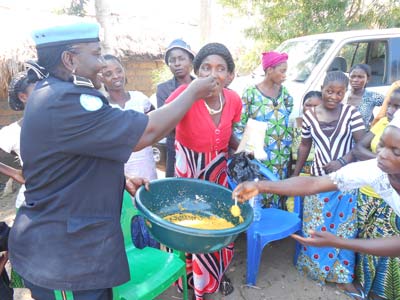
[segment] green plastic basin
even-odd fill
[[[150,183],[150,192],[141,187],[136,194],[136,201],[137,207],[145,219],[145,223],[153,236],[156,239],[161,243],[173,249],[193,253],[206,253],[216,251],[226,246],[235,240],[239,234],[247,229],[251,223],[253,218],[253,212],[251,206],[246,202],[239,205],[244,222],[239,223],[239,218],[231,216],[230,209],[233,204],[232,198],[230,190],[219,185],[202,180],[182,178],[167,178],[163,179],[155,180]],[[206,216],[219,216],[233,223],[235,227],[226,229],[216,230],[210,230],[198,229],[186,227],[172,223],[163,219],[163,217],[179,212],[185,212]]]

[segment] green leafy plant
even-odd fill
[[[319,1],[301,0],[272,0],[268,1],[260,0],[218,0],[224,7],[235,10],[240,14],[253,20],[253,25],[245,29],[246,36],[260,42],[261,47],[257,48],[258,54],[260,53],[259,49],[273,49],[283,41],[295,37],[313,34],[356,29],[385,28],[400,26],[400,1],[396,0],[381,1],[375,0],[323,0]],[[246,70],[248,65],[253,64],[254,55],[247,53],[244,56],[239,58],[239,67]],[[256,49],[251,50],[253,53]]]

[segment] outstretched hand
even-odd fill
[[[188,93],[189,91],[194,93],[196,99],[203,99],[208,97],[216,92],[220,83],[217,80],[214,76],[207,76],[209,77],[204,77],[198,78],[194,80],[189,84],[188,89]]]
[[[320,247],[327,247],[331,246],[331,247],[336,245],[338,238],[338,237],[333,234],[326,231],[315,231],[311,230],[309,231],[310,237],[306,238],[296,234],[292,234],[291,237],[302,244],[305,245]]]
[[[237,198],[239,202],[243,202],[259,194],[259,191],[258,186],[256,181],[247,181],[238,185],[234,190],[232,194],[232,198],[235,199],[235,197]]]
[[[149,180],[145,178],[139,177],[134,177],[132,178],[126,177],[126,184],[125,189],[134,197],[137,190],[140,186],[144,185],[146,190],[149,190]]]

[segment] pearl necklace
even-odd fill
[[[210,108],[205,100],[203,100],[206,108],[208,111],[210,115],[214,115],[220,113],[222,110],[223,106],[221,92],[219,95],[220,108],[217,110]]]

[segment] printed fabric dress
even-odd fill
[[[372,122],[373,118],[373,111],[375,107],[380,106],[382,105],[384,100],[384,96],[381,94],[371,91],[365,90],[365,91],[362,97],[361,103],[357,106],[356,106],[360,113],[364,122],[364,127],[365,125],[366,130],[369,130],[371,122]],[[349,90],[346,95],[346,97],[344,103],[347,103],[347,99],[351,92]]]
[[[267,154],[268,159],[261,162],[280,179],[288,178],[288,169],[291,156],[292,134],[292,127],[289,126],[289,117],[292,111],[293,105],[293,99],[289,94],[286,88],[282,85],[278,96],[274,99],[265,95],[254,85],[246,89],[242,97],[242,111],[240,124],[235,127],[235,133],[239,139],[242,137],[248,119],[253,119],[258,121],[267,122],[267,127],[264,142],[264,150]],[[263,201],[264,206],[281,207],[282,205],[279,195],[267,195],[266,201]]]
[[[176,151],[176,158],[175,173],[177,177],[192,178],[201,179],[227,186],[227,168],[228,148],[229,142],[232,132],[233,124],[240,121],[241,108],[242,106],[240,97],[233,91],[224,88],[223,94],[226,101],[222,110],[220,123],[216,126],[212,120],[206,108],[203,100],[199,100],[195,103],[176,127],[175,147]],[[186,264],[188,279],[188,285],[194,289],[196,300],[202,300],[205,293],[213,293],[218,291],[221,279],[228,267],[233,257],[233,243],[226,247],[213,253],[201,254],[186,253]],[[172,101],[187,88],[187,84],[176,89],[167,100],[166,104]],[[178,287],[182,288],[180,282]]]
[[[343,192],[339,191],[332,191],[304,197],[302,235],[308,237],[309,229],[320,231],[328,231],[336,235],[347,238],[355,238],[357,234],[357,196],[356,191]],[[312,138],[315,146],[315,153],[314,160],[311,170],[311,175],[316,176],[324,175],[323,166],[330,161],[338,159],[350,151],[353,143],[352,133],[365,130],[361,116],[357,109],[351,106],[343,105],[339,118],[328,135],[324,125],[318,122],[316,115],[311,111],[307,111],[303,118],[302,133],[302,138]],[[330,247],[320,248],[309,246],[302,246],[296,265],[299,272],[321,283],[329,282],[348,283],[354,281],[355,253],[349,250],[342,250]]]
[[[361,253],[357,253],[356,275],[359,282],[362,286],[366,295],[371,292],[376,295],[385,299],[400,299],[400,257],[380,257]],[[393,210],[371,186],[365,186],[360,189],[358,200],[358,226],[359,230],[358,237],[365,239],[395,236],[400,236],[400,219]],[[371,142],[371,148],[372,152],[376,153],[377,145],[384,130],[389,122],[387,118],[383,118],[371,128],[371,132],[376,134]]]
[[[372,225],[372,219],[368,221],[369,226],[362,230],[361,234],[367,237],[377,237],[398,235],[400,208],[400,195],[391,185],[387,174],[382,171],[379,167],[376,159],[373,159],[349,164],[336,172],[329,174],[330,178],[336,183],[339,189],[344,191],[355,188],[359,188],[367,184],[371,186],[376,193],[385,201],[385,205],[392,210],[389,214],[388,208],[381,204],[376,203],[374,208],[370,207],[373,211],[370,215],[375,217],[378,222],[382,218],[387,218],[386,223],[390,222],[392,226],[398,228],[393,232],[386,226],[379,226],[383,223],[376,223]],[[369,266],[366,260],[361,260],[365,271],[361,278],[368,282],[372,282],[372,287],[368,290],[374,293],[383,299],[395,300],[400,299],[399,278],[399,258],[375,257],[370,259]],[[367,292],[368,287],[365,284],[364,288]]]

